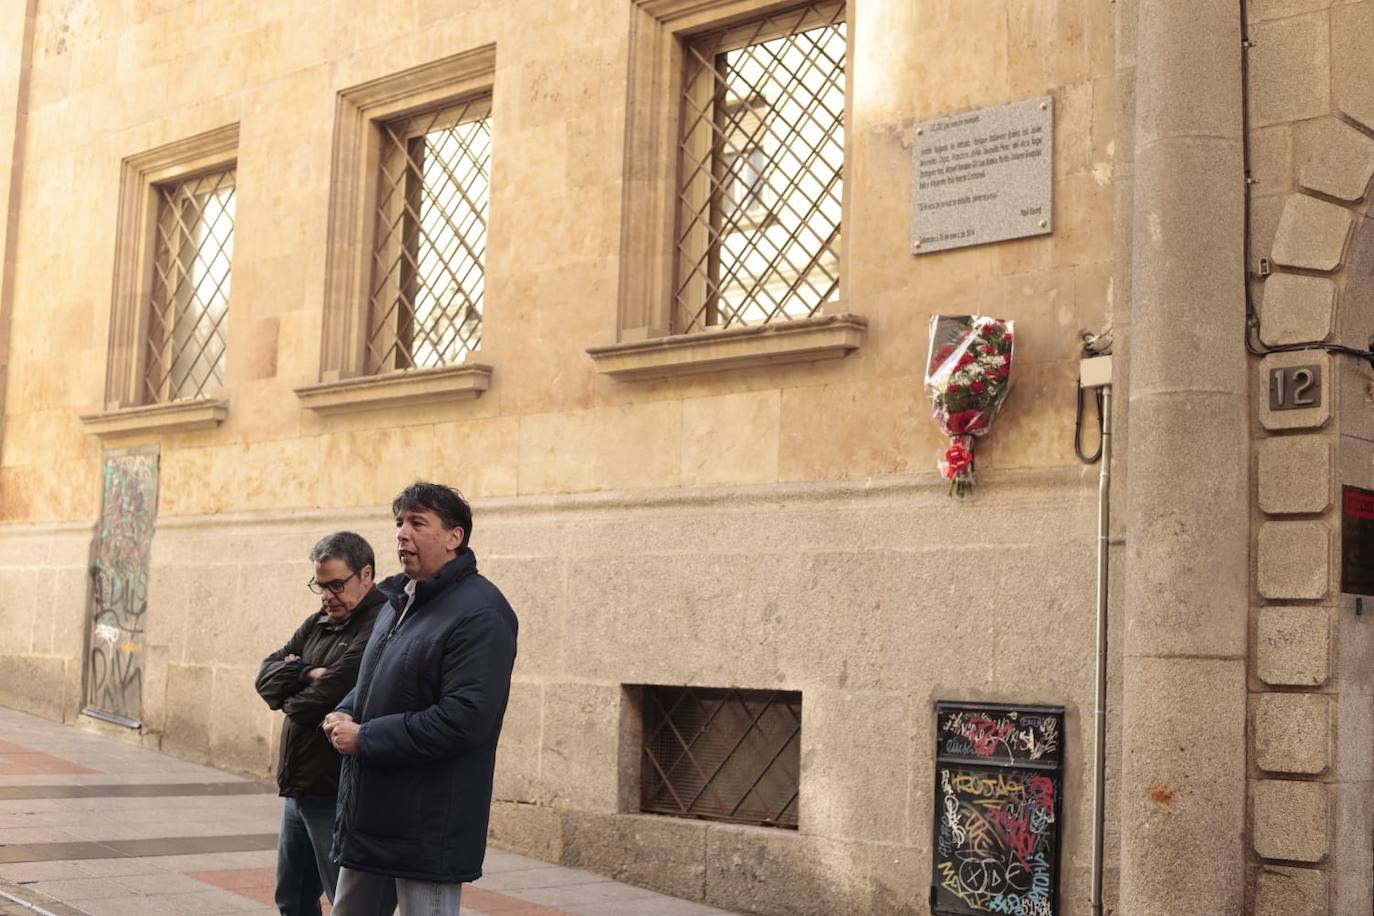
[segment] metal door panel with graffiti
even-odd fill
[[[1021,707],[1000,704],[936,703],[936,768],[933,867],[930,901],[933,914],[967,914],[998,913],[1019,916],[1056,916],[1058,855],[1060,832],[1063,709],[1059,707]]]
[[[94,549],[86,677],[85,713],[131,727],[139,727],[144,664],[144,634],[151,543],[156,519],[158,488],[158,452],[154,449],[107,454],[102,465],[102,510]]]

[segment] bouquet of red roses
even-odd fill
[[[985,435],[990,429],[1010,389],[1013,346],[1013,321],[982,316],[952,316],[932,315],[928,362],[925,378],[925,390],[931,402],[933,418],[951,442],[939,463],[942,475],[950,481],[950,494],[962,497],[973,489],[973,437]]]

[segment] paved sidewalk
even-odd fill
[[[0,707],[0,916],[207,916],[226,913],[271,914],[276,834],[281,808],[274,788],[88,732]],[[608,880],[601,876],[490,849],[481,881],[464,887],[463,914],[474,916],[730,916],[723,911]]]

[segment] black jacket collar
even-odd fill
[[[420,607],[455,583],[477,572],[475,555],[471,549],[465,547],[434,576],[416,583],[414,610]],[[388,578],[380,583],[380,588],[385,593],[398,614],[405,608],[407,598],[404,590],[408,579],[403,573]]]
[[[319,626],[327,632],[341,632],[354,625],[357,620],[367,617],[372,610],[379,607],[386,602],[387,596],[375,583],[371,590],[366,594],[346,620],[336,623],[321,610]]]

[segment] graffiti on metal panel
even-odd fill
[[[1055,916],[1060,815],[1060,773],[1063,709],[939,703],[936,712],[935,816],[931,908],[937,914],[1010,914],[1014,916]]]
[[[92,595],[86,706],[89,710],[136,724],[141,715],[141,692],[143,676],[143,640],[150,551],[155,522],[158,485],[158,459],[156,453],[107,456],[102,467],[102,510],[92,569]]]
[[[1057,822],[1054,781],[1045,773],[1011,769],[997,770],[940,766],[938,770],[940,787],[935,861],[940,899],[961,904],[965,908],[941,911],[1013,914],[1017,916],[1053,916],[1053,865]]]
[[[1061,714],[1027,710],[994,710],[970,708],[963,709],[947,708],[937,712],[937,753],[942,756],[984,763],[1014,764],[1027,762],[1058,763],[1060,758]]]

